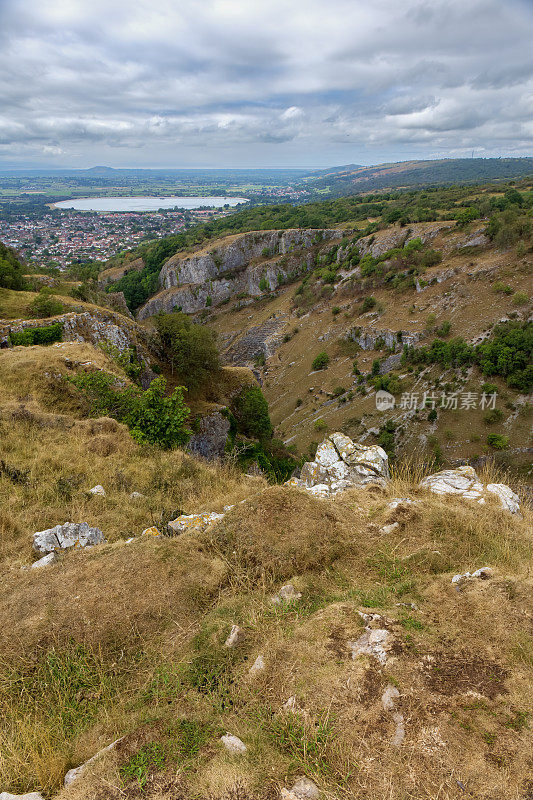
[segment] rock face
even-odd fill
[[[105,542],[105,537],[100,529],[91,527],[86,523],[74,523],[68,522],[62,525],[58,525],[53,528],[38,532],[33,535],[33,548],[37,553],[46,554],[65,549],[90,547]]]
[[[226,442],[230,427],[229,419],[218,411],[200,418],[199,429],[191,438],[188,443],[187,450],[194,455],[209,460],[215,460],[220,459],[224,456]]]
[[[321,242],[342,238],[339,230],[322,230],[291,229],[282,231],[259,231],[228,237],[218,242],[215,247],[205,247],[193,254],[176,254],[164,264],[159,277],[161,291],[148,301],[137,313],[140,320],[161,311],[170,311],[177,307],[187,313],[194,313],[210,305],[216,305],[238,294],[260,296],[264,290],[262,286],[266,283],[269,289],[275,289],[279,280],[287,277],[288,269],[282,258],[295,250],[310,247]]]
[[[305,463],[302,468],[300,478],[290,478],[288,485],[298,486],[320,496],[327,496],[354,486],[362,486],[372,483],[385,484],[389,477],[388,456],[380,446],[364,446],[355,443],[342,433],[333,433],[322,442],[317,451],[314,461]]]
[[[426,488],[437,494],[450,494],[459,495],[466,499],[474,500],[483,505],[486,501],[487,493],[496,495],[500,500],[501,507],[512,513],[518,513],[520,509],[518,496],[505,484],[493,484],[483,485],[472,466],[462,466],[457,468],[442,471],[426,477],[420,483],[420,488]]]
[[[416,238],[420,238],[424,244],[434,239],[441,232],[453,226],[453,223],[443,223],[438,222],[429,224],[426,223],[410,225],[408,229],[397,227],[393,227],[362,238],[357,242],[359,251],[362,257],[368,253],[374,257],[378,257],[382,255],[392,248],[401,247]]]

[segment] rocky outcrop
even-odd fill
[[[258,356],[262,356],[266,359],[273,355],[281,344],[283,336],[282,331],[285,324],[285,318],[277,318],[270,319],[259,325],[252,327],[241,336],[234,338],[223,352],[222,357],[224,363],[239,366],[250,366]]]
[[[210,461],[220,459],[224,456],[225,448],[230,427],[230,423],[228,418],[218,411],[202,416],[200,420],[197,432],[193,434],[187,446],[187,450],[194,455]]]
[[[163,311],[168,312],[178,308],[187,313],[194,313],[212,305],[216,305],[238,295],[260,296],[267,288],[271,290],[287,277],[291,269],[287,256],[301,249],[307,249],[327,241],[341,238],[341,232],[335,229],[288,229],[290,230],[252,232],[225,238],[210,246],[193,253],[175,255],[164,264],[159,277],[161,290],[138,311],[139,320]],[[308,253],[308,268],[312,263],[312,254]]]
[[[367,327],[358,326],[350,329],[346,336],[346,340],[357,342],[362,350],[373,350],[386,347],[393,351],[402,350],[404,345],[413,346],[420,340],[421,334],[413,331],[409,332],[401,330],[394,331],[389,329],[380,329],[369,326]]]
[[[90,547],[105,542],[105,537],[100,529],[91,527],[86,523],[77,523],[67,522],[62,525],[58,525],[53,528],[37,532],[33,536],[33,548],[37,553],[44,554],[52,553],[59,550]]]
[[[314,461],[304,463],[299,478],[291,478],[287,484],[306,489],[317,496],[327,496],[355,486],[364,486],[370,483],[385,484],[389,477],[388,457],[385,451],[377,445],[368,447],[355,443],[342,433],[333,433],[318,447]]]
[[[458,495],[466,499],[474,500],[483,505],[488,498],[487,493],[495,495],[499,498],[501,507],[511,513],[518,513],[520,509],[518,496],[505,484],[492,484],[483,485],[472,466],[462,466],[455,469],[444,470],[426,477],[420,483],[420,488],[426,488],[434,493],[443,495],[448,494]]]
[[[85,311],[67,313],[50,319],[22,319],[10,321],[0,321],[0,345],[9,346],[9,337],[12,332],[18,333],[28,329],[45,327],[58,322],[62,328],[62,341],[83,342],[95,345],[109,345],[121,354],[133,349],[144,370],[140,377],[140,382],[145,389],[156,376],[150,368],[150,349],[154,347],[151,337],[143,328],[130,319],[113,311],[95,307]]]
[[[454,226],[454,223],[449,222],[445,223],[436,222],[434,223],[427,223],[413,224],[407,227],[394,227],[379,231],[374,234],[362,238],[356,243],[361,257],[369,253],[375,258],[380,256],[393,248],[402,247],[415,238],[420,238],[423,243],[427,243],[431,241],[440,233]]]

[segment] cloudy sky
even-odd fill
[[[319,167],[350,163],[370,164],[419,157],[463,156],[533,155],[533,0],[188,0],[0,0],[0,167],[96,165],[174,167],[298,166]]]

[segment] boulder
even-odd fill
[[[249,675],[253,676],[261,672],[265,669],[265,663],[263,658],[260,654],[256,659],[253,664],[249,670]]]
[[[34,533],[33,538],[33,549],[38,553],[46,554],[65,549],[90,547],[105,542],[105,537],[101,530],[95,527],[91,527],[86,523],[77,523],[67,522],[62,525],[58,525],[53,528]]]
[[[327,437],[318,447],[314,461],[304,463],[299,478],[291,478],[287,483],[304,489],[317,496],[328,496],[355,486],[363,486],[373,483],[384,485],[389,478],[388,457],[385,451],[379,446],[366,446],[355,443],[342,433],[336,432]]]
[[[245,744],[236,736],[229,733],[224,734],[220,740],[227,751],[233,754],[241,754],[246,752],[247,748]]]
[[[506,484],[489,484],[484,486],[472,466],[462,466],[457,468],[440,471],[423,479],[419,484],[420,488],[426,488],[437,494],[452,494],[460,496],[466,499],[475,500],[481,504],[485,504],[487,497],[487,493],[495,495],[500,499],[501,507],[512,513],[518,513],[520,509],[518,496]]]
[[[141,536],[143,536],[160,537],[161,535],[160,531],[154,526],[152,526],[142,531]]]
[[[211,524],[223,518],[224,514],[213,512],[202,513],[189,515],[182,515],[168,523],[168,528],[176,535],[189,531],[202,532]]]
[[[97,485],[95,486],[89,490],[90,494],[97,496],[104,497],[106,497],[106,493],[102,485]]]

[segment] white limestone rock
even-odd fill
[[[468,572],[468,571],[462,574],[457,574],[453,576],[451,581],[452,585],[459,586],[469,579],[480,579],[485,580],[489,579],[493,577],[494,573],[493,569],[489,567],[482,567],[472,573]]]
[[[106,497],[106,493],[102,485],[97,485],[95,486],[89,490],[90,494],[94,495],[95,496]]]
[[[137,491],[133,491],[129,496],[130,499],[132,500],[136,500],[144,498],[144,495],[141,493]]]
[[[271,598],[271,603],[278,605],[283,603],[288,604],[298,601],[302,597],[301,593],[296,591],[295,587],[290,583],[281,587],[276,595]]]
[[[26,793],[21,795],[15,795],[8,792],[0,792],[0,800],[44,800],[44,799],[41,793],[37,792]]]
[[[389,535],[395,532],[400,527],[398,522],[394,522],[389,524],[385,525],[381,528],[381,532],[386,535]]]
[[[188,531],[203,532],[208,526],[224,517],[224,514],[213,512],[202,513],[189,515],[182,515],[167,524],[174,534],[180,534]]]
[[[224,644],[225,647],[230,648],[234,647],[238,644],[244,639],[245,635],[245,631],[241,627],[237,625],[233,625],[229,634]]]
[[[121,740],[121,737],[105,747],[81,765],[75,768],[70,769],[66,774],[64,780],[64,786],[66,787],[72,784],[76,780],[81,777],[90,765],[93,764],[106,753],[114,749]]]
[[[388,712],[392,712],[395,708],[396,702],[400,695],[399,690],[391,684],[389,684],[384,691],[382,698],[382,705],[384,710]]]
[[[460,496],[466,499],[476,500],[479,504],[486,504],[487,492],[495,495],[500,499],[501,507],[512,513],[520,513],[519,497],[506,484],[489,484],[485,487],[471,466],[462,466],[457,468],[442,471],[426,477],[418,484],[422,488],[426,488],[437,494],[452,494]]]
[[[354,642],[347,642],[354,660],[363,655],[367,655],[376,659],[380,664],[384,665],[388,659],[388,651],[392,645],[392,637],[389,631],[383,628],[375,628],[367,627],[362,635]]]
[[[388,456],[380,446],[366,446],[355,443],[343,434],[336,432],[327,437],[318,447],[314,461],[303,463],[299,479],[293,477],[286,484],[305,489],[316,496],[327,497],[354,486],[364,486],[371,483],[385,484],[389,477]]]
[[[77,523],[67,522],[62,525],[58,525],[53,528],[38,532],[33,535],[33,548],[35,552],[45,554],[51,553],[60,550],[72,548],[80,548],[91,547],[105,542],[105,537],[101,530],[95,527],[91,527],[86,523]]]
[[[281,789],[281,798],[284,800],[318,800],[320,795],[320,791],[317,785],[307,777],[298,777],[290,790],[285,789]]]
[[[245,744],[236,736],[228,732],[222,736],[220,740],[227,751],[232,754],[241,754],[246,752],[247,748]]]
[[[263,657],[259,654],[253,664],[249,670],[249,676],[253,676],[265,670],[265,663]]]
[[[41,558],[37,561],[31,564],[31,569],[36,569],[44,567],[49,566],[56,562],[58,558],[56,552],[51,552]]]
[[[506,484],[487,484],[486,491],[496,495],[500,500],[502,508],[507,509],[511,514],[519,513],[520,509],[519,498]]]

